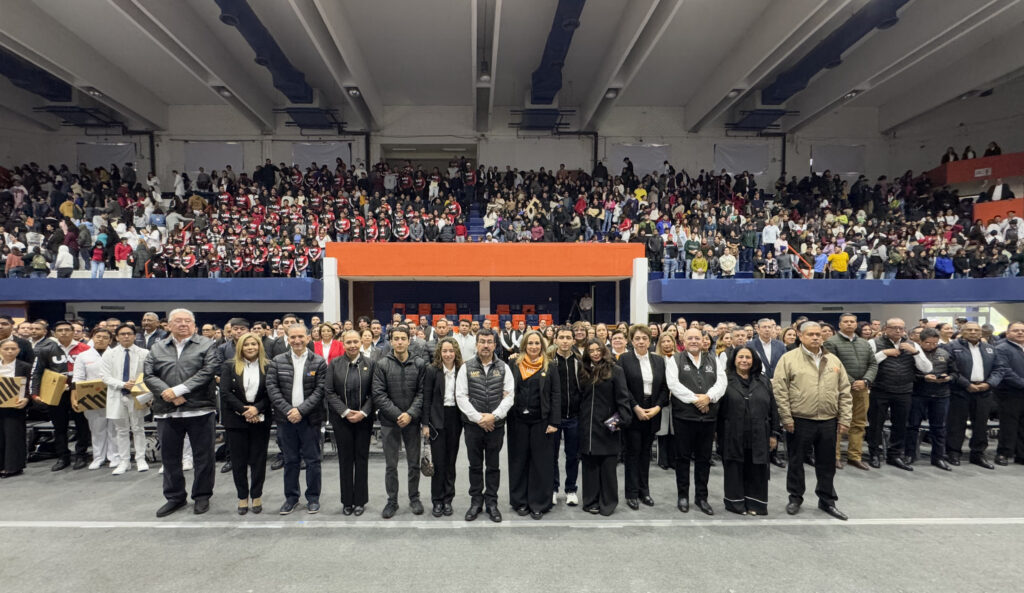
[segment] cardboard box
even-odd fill
[[[84,410],[100,410],[106,408],[107,385],[100,379],[75,383],[72,404]]]
[[[21,377],[0,377],[0,408],[14,408],[22,397],[26,397],[25,390],[25,378]]]
[[[153,394],[149,392],[143,393],[133,397],[134,407],[135,410],[140,411],[147,410],[151,405],[154,398]]]
[[[144,384],[143,379],[144,376],[141,372],[134,382],[134,385],[130,392],[131,396],[137,396],[146,393],[150,392],[149,388]]]
[[[43,372],[39,387],[39,399],[45,404],[51,406],[58,406],[61,400],[68,382],[68,376],[48,369]]]

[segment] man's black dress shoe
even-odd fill
[[[465,521],[471,521],[475,520],[482,510],[482,506],[471,506],[467,511],[465,515]]]
[[[696,506],[704,513],[710,516],[714,514],[714,512],[711,506],[707,500],[701,499],[696,501]]]
[[[677,507],[680,511],[685,513],[689,511],[689,502],[687,498],[683,497],[678,499],[677,503]]]
[[[439,503],[433,504],[431,513],[434,518],[443,516],[443,505]]]
[[[791,502],[787,504],[786,509],[787,514],[791,515],[795,515],[799,513],[801,508],[801,503],[797,502]]]
[[[991,470],[995,469],[995,466],[990,462],[982,455],[977,456],[972,456],[970,459],[970,463]]]
[[[949,464],[945,461],[941,459],[935,461],[933,460],[932,465],[945,471],[953,471]]]
[[[232,464],[230,460],[226,461],[220,469],[220,473],[224,474],[232,471]]]
[[[627,499],[626,500],[627,506],[633,510],[638,510],[639,508],[639,502],[637,499],[633,498],[629,498]]]
[[[818,508],[828,514],[837,519],[845,521],[849,518],[842,512],[834,505],[821,503],[819,502]]]
[[[1002,466],[1009,466],[1009,461],[1007,457],[1002,455],[997,455],[994,459],[994,464]]]
[[[70,464],[70,460],[67,458],[60,458],[55,462],[51,468],[51,471],[55,472],[60,471],[67,468]]]
[[[640,498],[640,502],[645,505],[648,506],[654,506],[655,502],[652,497],[648,495]]]
[[[204,499],[195,501],[194,506],[194,514],[198,515],[206,513],[209,509],[209,503],[208,499]]]
[[[913,467],[905,462],[902,458],[898,457],[894,457],[887,459],[886,464],[890,465],[906,471],[913,471]]]
[[[162,506],[156,513],[157,518],[165,517],[186,506],[186,501],[169,501]]]
[[[486,508],[486,512],[491,521],[499,524],[502,520],[502,516],[497,506],[490,506]]]

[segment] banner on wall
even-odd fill
[[[769,147],[766,143],[731,143],[729,144],[715,144],[714,151],[714,172],[720,172],[723,168],[730,174],[737,174],[746,171],[754,175],[762,175],[768,170],[770,162]]]
[[[319,167],[325,164],[333,171],[335,167],[335,159],[340,158],[349,166],[353,165],[352,156],[352,143],[348,141],[331,141],[327,142],[296,142],[292,144],[292,163],[304,169],[315,162]]]
[[[635,175],[642,179],[644,175],[655,173],[659,175],[663,172],[663,165],[665,161],[669,161],[670,145],[657,143],[619,143],[610,145],[607,154],[608,159],[605,164],[611,175],[619,175],[623,168],[623,160],[628,157],[633,165]]]
[[[184,145],[185,161],[185,169],[194,180],[198,173],[199,167],[203,167],[207,172],[214,170],[220,171],[225,169],[227,165],[231,165],[236,174],[243,171],[244,157],[244,148],[241,142],[193,141],[186,141]]]
[[[133,142],[78,142],[76,146],[77,163],[84,163],[90,168],[102,167],[109,168],[113,164],[122,167],[128,162],[135,163],[137,159],[137,145]]]
[[[813,172],[820,173],[829,170],[835,175],[855,177],[865,172],[866,166],[866,150],[864,145],[848,145],[814,144],[811,148],[811,168]]]

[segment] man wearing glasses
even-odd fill
[[[932,363],[917,344],[907,339],[905,322],[897,317],[886,320],[882,334],[870,342],[878,365],[878,371],[871,390],[868,412],[868,439],[871,467],[880,468],[883,453],[887,464],[906,471],[913,471],[913,467],[903,458],[904,443],[914,387],[915,373],[927,374],[932,371]],[[888,417],[890,421],[890,435],[887,449],[883,450],[883,425]]]
[[[195,515],[207,512],[214,485],[214,441],[216,404],[212,383],[221,365],[220,353],[214,341],[196,334],[194,314],[186,309],[175,309],[167,316],[171,335],[154,343],[144,365],[144,381],[155,396],[152,406],[161,445],[161,459],[163,466],[163,492],[167,501],[157,512],[157,517],[167,516],[186,505],[187,499],[182,461],[184,439],[187,435],[193,448],[195,476],[192,488]]]

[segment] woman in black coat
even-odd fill
[[[766,515],[769,474],[769,454],[777,446],[777,438],[773,431],[779,424],[778,414],[770,381],[763,373],[760,359],[751,349],[744,346],[734,350],[727,366],[728,387],[719,403],[718,422],[719,448],[723,459],[725,482],[724,502],[727,510],[740,514]]]
[[[0,377],[23,378],[20,389],[8,390],[2,389],[3,400],[15,399],[14,407],[0,407],[0,478],[8,478],[22,474],[25,466],[26,458],[26,407],[29,401],[25,396],[31,365],[18,358],[20,347],[13,337],[0,342]]]
[[[582,509],[588,512],[608,516],[613,513],[618,501],[616,466],[621,449],[620,430],[629,424],[631,420],[630,399],[622,369],[615,364],[606,346],[597,340],[591,339],[584,344],[585,352],[583,368],[580,373],[582,396],[580,407],[579,432],[582,467]]]
[[[424,436],[430,438],[430,448],[434,470],[431,481],[432,516],[437,517],[453,515],[452,503],[455,493],[456,466],[463,424],[455,400],[455,383],[458,372],[463,363],[459,344],[453,337],[445,337],[439,341],[432,362],[424,376],[424,386],[422,430]]]
[[[514,403],[507,417],[507,425],[510,504],[520,516],[529,515],[537,521],[551,508],[554,476],[554,443],[551,435],[556,433],[561,422],[561,400],[557,366],[550,363],[546,353],[546,344],[542,334],[536,330],[528,330],[518,346],[521,353],[510,367],[515,382]]]
[[[260,337],[253,333],[246,333],[238,339],[234,359],[226,362],[223,367],[220,385],[222,411],[221,420],[225,429],[232,461],[232,472],[238,499],[238,514],[243,515],[249,511],[250,497],[253,513],[262,512],[262,494],[266,471],[268,445],[273,414],[266,387],[266,373],[267,359]],[[251,479],[246,475],[251,471]]]

